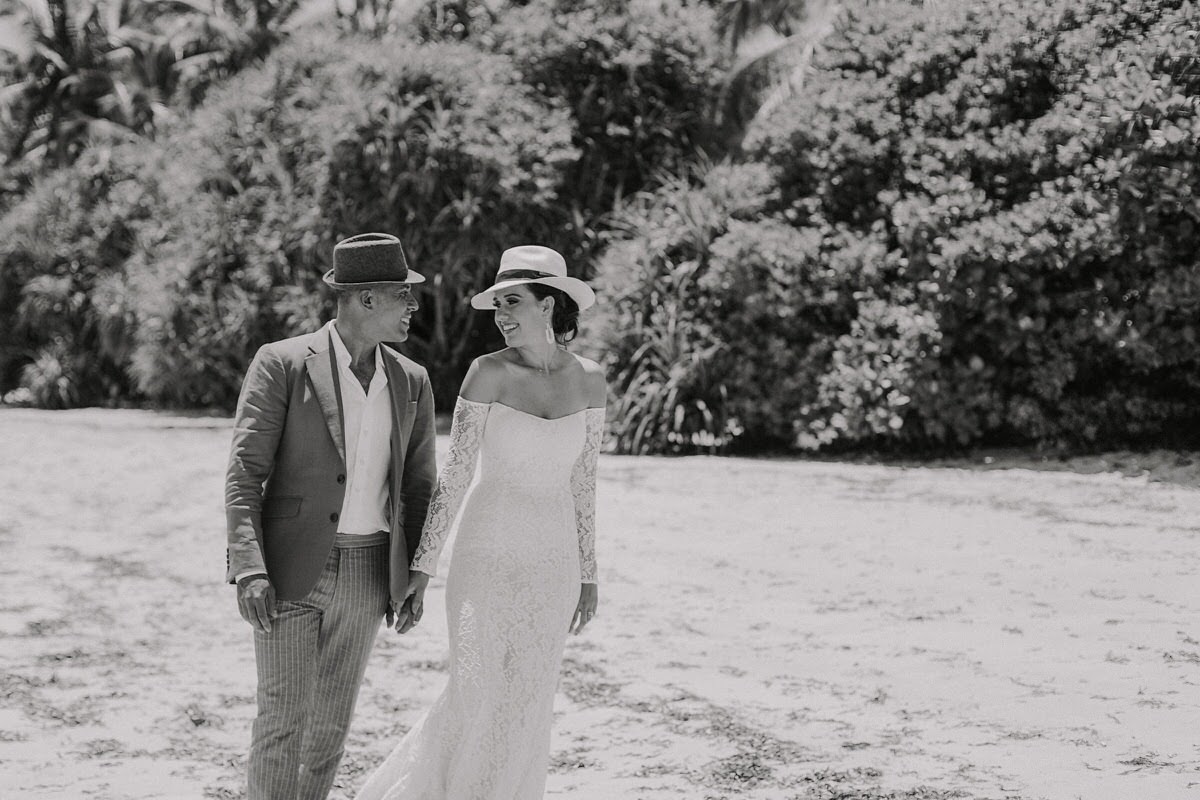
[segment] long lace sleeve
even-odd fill
[[[448,457],[438,477],[437,483],[430,500],[429,510],[420,541],[412,560],[411,569],[435,576],[439,556],[460,509],[466,492],[473,478],[485,424],[490,408],[489,404],[474,402],[458,397],[453,414]]]
[[[604,427],[605,412],[604,408],[592,408],[585,411],[586,425],[586,440],[582,451],[576,461],[571,475],[571,489],[574,500],[578,538],[581,581],[587,583],[597,583],[597,568],[595,552],[595,514],[597,465]]]

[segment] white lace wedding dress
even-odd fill
[[[552,710],[568,628],[579,598],[580,583],[596,581],[594,546],[595,475],[605,410],[591,409],[549,420],[498,403],[482,404],[459,398],[454,411],[449,457],[441,473],[413,568],[430,574],[461,507],[462,514],[445,587],[450,644],[449,681],[442,694],[369,779],[356,800],[537,800],[543,796],[548,764]],[[478,455],[480,470],[473,485]]]

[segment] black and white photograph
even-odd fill
[[[0,800],[1188,800],[1200,797],[1200,5],[1194,0],[0,0]]]

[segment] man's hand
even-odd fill
[[[272,625],[271,620],[276,617],[276,598],[274,588],[265,574],[256,574],[245,577],[237,582],[238,604],[241,615],[258,633],[270,633]]]
[[[423,614],[423,600],[430,576],[420,571],[410,570],[406,595],[399,608],[395,612],[395,630],[403,635],[416,626]]]

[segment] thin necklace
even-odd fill
[[[537,365],[527,360],[523,353],[518,349],[522,363],[526,366],[534,370],[543,376],[548,377],[550,373],[550,368]],[[556,346],[555,350],[551,357],[550,361],[552,362],[556,359],[558,351],[562,349]]]

